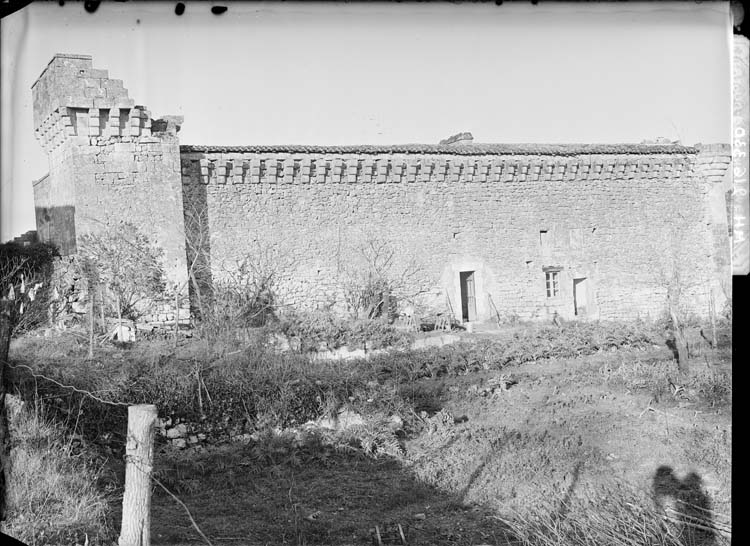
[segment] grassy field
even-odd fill
[[[98,491],[109,509],[88,511],[89,519],[42,535],[28,520],[62,499],[19,499],[5,530],[35,545],[82,542],[86,534],[93,545],[116,539],[124,472],[118,438],[124,431],[121,407],[104,413],[96,403],[29,375],[30,370],[105,398],[133,401],[147,393],[175,406],[195,406],[191,369],[203,361],[205,414],[232,416],[225,402],[241,388],[254,433],[252,439],[186,451],[161,443],[157,449],[155,478],[186,505],[155,485],[152,512],[152,542],[164,546],[205,544],[190,517],[212,544],[373,544],[376,526],[383,544],[400,544],[400,531],[411,545],[556,544],[728,545],[731,531],[731,340],[724,332],[724,348],[695,350],[690,376],[681,376],[664,341],[638,335],[638,328],[557,332],[548,328],[517,327],[501,332],[462,334],[461,344],[349,362],[311,362],[303,358],[278,358],[241,348],[202,345],[200,341],[185,341],[175,349],[167,343],[144,343],[130,349],[99,348],[96,359],[83,365],[86,345],[69,336],[64,339],[30,337],[13,342],[11,357],[26,397],[51,400],[44,415],[63,429],[59,439],[18,441],[15,457],[55,446],[73,462],[55,472],[79,477],[78,489],[70,486],[68,496]],[[363,417],[364,423],[338,431],[304,428],[302,422],[346,409]],[[27,404],[27,413],[39,416],[42,411]],[[30,478],[19,471],[17,485]]]

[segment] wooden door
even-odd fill
[[[461,300],[462,304],[462,319],[465,321],[472,321],[476,320],[476,305],[475,282],[475,278],[474,271],[460,273]]]
[[[575,316],[585,317],[587,313],[587,285],[586,278],[573,279],[574,305]]]

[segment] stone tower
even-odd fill
[[[125,220],[134,224],[164,251],[166,277],[172,282],[183,283],[187,277],[179,141],[176,134],[183,119],[172,116],[153,121],[147,108],[134,104],[121,80],[110,79],[107,71],[93,68],[91,56],[56,54],[32,86],[35,135],[48,155],[49,174],[34,183],[37,229],[41,240],[54,243],[64,255],[74,254],[82,234],[95,232],[105,226]]]

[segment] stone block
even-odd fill
[[[116,103],[115,107],[121,109],[129,109],[133,107],[134,105],[134,100],[126,98],[118,97],[116,101]]]
[[[109,75],[108,70],[102,69],[91,68],[84,71],[84,77],[97,80],[108,79]]]
[[[98,96],[93,99],[93,108],[111,108],[115,106],[115,100],[111,98],[102,96]]]
[[[66,107],[78,109],[86,109],[90,108],[94,106],[94,100],[92,97],[78,96],[65,96],[61,101]]]

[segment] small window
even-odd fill
[[[559,295],[559,271],[545,271],[546,285],[546,290],[547,298],[551,298],[555,297]]]

